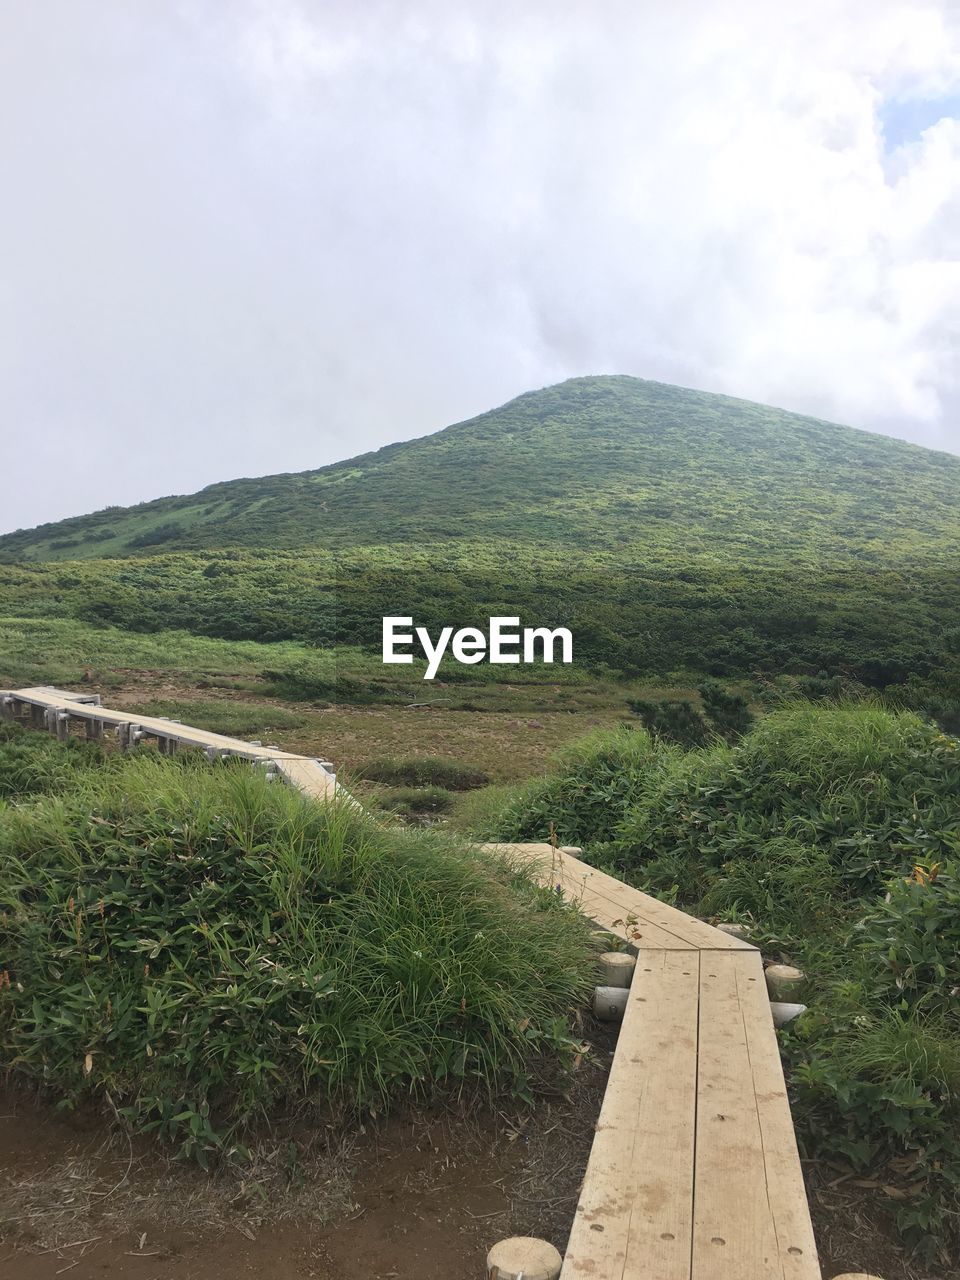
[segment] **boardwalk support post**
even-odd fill
[[[803,1004],[773,1001],[769,1004],[775,1028],[781,1028],[807,1010],[807,1006]]]
[[[805,982],[805,975],[800,969],[789,965],[774,964],[767,967],[765,971],[765,979],[767,988],[771,1001],[780,1002],[789,1002],[795,1000]]]
[[[601,985],[616,988],[629,988],[631,983],[636,965],[636,958],[626,952],[606,952],[600,956],[599,961],[601,973]]]
[[[597,986],[594,991],[593,1010],[596,1017],[602,1021],[620,1023],[623,1018],[630,989],[618,986]]]
[[[499,1242],[492,1247],[487,1255],[486,1270],[487,1280],[558,1280],[562,1264],[562,1257],[553,1245],[541,1239],[530,1237],[511,1237]]]
[[[720,931],[731,937],[743,940],[749,940],[749,931],[745,925],[738,923],[730,923],[724,922],[714,926]]]

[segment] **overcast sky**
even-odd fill
[[[0,11],[0,411],[3,530],[199,487],[224,478],[310,468],[470,417],[531,388],[585,373],[627,373],[765,401],[960,453],[960,6],[953,0],[807,0],[795,7],[764,0],[523,0],[391,0],[7,0]]]

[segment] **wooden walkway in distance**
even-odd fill
[[[36,687],[12,691],[0,691],[0,714],[8,718],[28,715],[35,726],[56,731],[61,738],[66,737],[72,724],[84,726],[88,738],[99,739],[108,726],[114,730],[121,746],[132,747],[145,739],[155,739],[161,751],[170,752],[182,747],[195,747],[204,751],[210,759],[233,756],[244,758],[273,770],[286,781],[307,795],[319,799],[331,798],[339,792],[335,775],[323,761],[184,725],[172,720],[110,709],[100,705],[99,696],[74,693],[47,687]]]
[[[530,868],[542,884],[557,888],[603,928],[623,938],[637,954],[637,964],[561,1274],[561,1280],[822,1280],[759,950],[630,887],[547,844],[485,845]]]

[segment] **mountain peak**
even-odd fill
[[[759,560],[873,557],[886,542],[910,544],[917,555],[959,545],[960,458],[742,400],[623,375],[592,375],[530,391],[491,411],[425,436],[312,471],[222,482],[196,493],[100,512],[0,537],[0,559],[77,559],[231,547],[340,549],[386,544],[442,544],[459,541],[523,544],[660,560],[716,554],[723,546]]]

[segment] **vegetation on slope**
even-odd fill
[[[697,672],[724,677],[789,669],[846,674],[873,686],[934,678],[948,693],[951,680],[960,692],[960,578],[934,567],[813,573],[693,564],[663,568],[572,565],[559,556],[533,559],[503,548],[471,548],[469,561],[412,551],[405,559],[367,551],[335,563],[327,556],[286,553],[225,553],[158,557],[148,561],[95,561],[64,565],[0,566],[0,615],[12,619],[72,619],[97,627],[151,635],[174,630],[223,640],[303,644],[295,673],[283,652],[263,667],[283,672],[278,695],[342,701],[376,701],[378,680],[420,685],[421,666],[391,669],[380,666],[381,617],[405,611],[434,634],[444,625],[487,627],[490,615],[520,616],[522,625],[568,626],[573,632],[575,668],[539,668],[536,678],[562,682],[606,672],[633,675]],[[440,675],[446,681],[503,680],[504,667],[465,667],[446,661]],[[117,633],[87,631],[86,665],[107,666]],[[361,646],[376,655],[375,668],[359,683],[349,678],[353,655],[333,651]],[[166,666],[193,647],[171,636],[148,666]],[[28,642],[10,657],[22,666],[29,658]],[[530,668],[511,673],[510,684],[530,676]]]
[[[217,766],[145,755],[105,769],[78,769],[57,796],[27,797],[0,809],[0,1049],[8,1068],[53,1088],[65,1101],[110,1097],[135,1129],[156,1132],[202,1160],[234,1147],[257,1120],[296,1105],[381,1107],[400,1095],[505,1087],[524,1095],[545,1054],[554,1062],[573,1050],[569,1016],[588,994],[594,946],[586,922],[548,893],[493,861],[436,836],[385,831],[351,808],[313,804],[239,765]]]
[[[75,559],[203,548],[328,548],[505,541],[536,547],[613,551],[635,561],[715,557],[746,563],[875,562],[945,554],[960,548],[956,495],[960,482],[960,459],[758,404],[628,377],[588,377],[528,393],[489,413],[434,434],[310,472],[215,484],[192,496],[165,498],[128,509],[115,508],[0,538],[0,557],[7,559]]]
[[[783,1034],[795,1120],[805,1149],[872,1172],[889,1193],[901,1231],[919,1247],[960,1238],[960,1026],[960,743],[915,716],[866,703],[788,705],[770,714],[733,746],[722,741],[692,750],[654,743],[642,729],[598,736],[562,756],[555,774],[508,795],[497,811],[478,817],[477,834],[494,839],[544,839],[553,827],[560,842],[585,845],[587,858],[696,914],[746,921],[767,954],[797,962],[809,976],[808,1011]]]
[[[230,641],[299,642],[311,649],[295,671],[277,663],[275,689],[280,696],[346,702],[377,702],[390,693],[373,679],[348,677],[332,648],[379,650],[382,616],[407,613],[434,633],[443,626],[484,626],[491,615],[519,616],[522,625],[569,626],[580,670],[634,676],[696,673],[724,677],[790,670],[846,675],[874,687],[918,681],[960,697],[960,584],[950,568],[960,551],[960,459],[741,401],[628,378],[585,378],[529,394],[485,415],[431,436],[315,472],[214,486],[200,495],[102,513],[0,540],[0,613],[19,618],[63,618],[136,632],[181,631]],[[447,662],[443,679],[475,682],[479,675]]]

